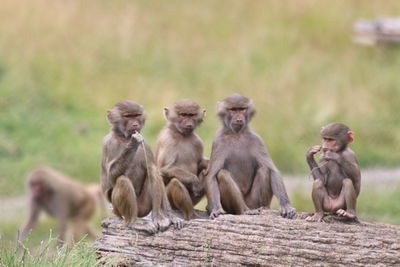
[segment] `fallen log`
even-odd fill
[[[246,215],[237,216],[233,215],[223,215],[214,220],[200,219],[188,221],[183,229],[179,230],[171,229],[153,236],[127,229],[119,218],[115,217],[107,218],[102,222],[103,230],[102,236],[98,238],[94,245],[100,258],[116,260],[120,264],[124,265],[165,266],[212,266],[253,265],[294,266],[312,265],[325,266],[340,265],[363,266],[379,266],[400,265],[400,226],[376,223],[362,222],[348,222],[332,215],[326,216],[322,223],[310,223],[303,220],[309,213],[300,213],[292,220],[281,218],[277,211],[263,210],[261,214],[256,216]]]
[[[396,45],[400,45],[400,18],[396,17],[386,17],[384,18],[380,18],[376,20],[371,21],[361,20],[357,21],[353,26],[354,38],[353,38],[355,42],[360,44],[369,46],[383,44],[387,45],[389,44]]]

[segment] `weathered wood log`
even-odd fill
[[[384,266],[395,265],[400,266],[400,226],[363,222],[347,222],[330,215],[324,218],[324,222],[318,223],[310,223],[305,221],[306,213],[300,213],[292,220],[281,218],[277,211],[263,210],[261,215],[254,216],[244,215],[239,216],[229,215],[223,215],[214,220],[200,219],[188,221],[183,229],[179,230],[170,229],[152,236],[126,228],[118,217],[113,217],[106,219],[102,222],[103,234],[94,244],[100,257],[116,259],[121,264],[150,266],[154,265],[169,266],[218,266],[249,265],[298,266],[308,265],[329,266],[348,265],[355,266]]]
[[[364,45],[376,45],[383,44],[387,45],[389,44],[396,45],[400,45],[400,18],[396,17],[388,17],[382,18],[372,21],[360,20],[353,25],[354,37],[354,42]]]

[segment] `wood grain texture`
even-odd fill
[[[267,265],[280,266],[300,266],[307,265],[330,266],[346,265],[357,266],[381,266],[400,265],[400,226],[363,222],[346,222],[335,216],[327,216],[322,223],[310,223],[303,220],[309,213],[298,213],[295,218],[291,220],[280,217],[277,211],[263,210],[261,214],[256,216],[243,215],[239,216],[231,215],[223,215],[214,220],[200,219],[188,221],[182,230],[170,229],[152,236],[126,228],[118,217],[107,218],[102,222],[103,234],[95,243],[95,247],[98,251],[99,257],[107,257],[115,259],[122,264],[131,265],[190,266],[235,266],[240,265],[263,266]]]

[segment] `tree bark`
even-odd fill
[[[363,222],[349,222],[332,215],[326,216],[322,223],[308,223],[304,219],[309,213],[298,213],[293,220],[282,218],[277,211],[263,210],[261,215],[223,215],[214,220],[202,219],[187,221],[184,228],[180,230],[170,229],[152,236],[126,228],[121,220],[116,217],[107,218],[102,222],[103,234],[95,243],[98,255],[106,261],[112,260],[122,265],[201,266],[233,266],[240,265],[263,266],[302,266],[306,265],[333,266],[343,265],[352,266],[379,266],[400,265],[400,226]]]

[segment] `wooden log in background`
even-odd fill
[[[281,218],[277,211],[263,210],[261,214],[256,216],[243,215],[239,216],[231,215],[223,215],[214,220],[198,219],[187,222],[184,228],[180,230],[170,229],[152,236],[126,228],[118,217],[107,218],[102,222],[103,234],[95,243],[95,247],[98,251],[99,257],[108,257],[128,265],[141,265],[150,266],[154,265],[169,266],[229,266],[240,265],[263,266],[267,265],[280,266],[302,266],[307,265],[330,266],[345,265],[350,266],[400,266],[400,226],[363,222],[346,222],[339,219],[335,216],[327,216],[322,223],[310,223],[305,221],[306,213],[300,213],[292,220]]]

